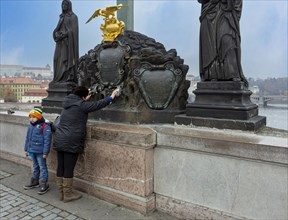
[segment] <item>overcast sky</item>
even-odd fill
[[[56,26],[61,12],[61,0],[48,0],[44,1],[38,0],[1,0],[1,52],[0,63],[42,67],[49,63],[52,67],[55,44],[52,37],[52,33]],[[287,0],[243,0],[243,8],[240,23],[241,32],[242,66],[244,74],[247,78],[287,77],[288,68],[287,59],[287,19],[287,13],[288,9]],[[175,48],[180,56],[189,67],[189,74],[199,75],[199,19],[201,11],[201,5],[195,0],[134,0],[134,30],[153,38],[164,45],[167,50]],[[93,48],[102,41],[101,32],[99,28],[103,20],[101,16],[86,24],[85,23],[96,9],[116,4],[116,1],[102,0],[72,0],[73,10],[79,19],[80,47],[80,56],[84,55],[87,51]]]

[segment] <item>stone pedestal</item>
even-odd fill
[[[134,124],[140,123],[141,124],[167,123],[173,124],[175,115],[181,114],[185,114],[185,110],[176,110],[172,109],[158,110],[152,110],[148,108],[136,109],[120,109],[115,106],[112,105],[98,111],[89,114],[89,118],[98,120],[102,120],[114,122],[126,123],[128,122]]]
[[[247,130],[254,131],[258,130],[266,124],[266,117],[258,116],[258,106],[250,101],[250,96],[252,92],[246,89],[243,82],[214,82],[200,82],[197,84],[197,88],[194,92],[196,101],[187,105],[186,115],[179,115],[175,117],[176,123],[188,125],[192,124],[197,126],[212,127],[223,129],[228,129]]]
[[[89,194],[112,203],[127,207],[145,214],[152,212],[155,208],[155,197],[153,185],[153,172],[154,148],[156,144],[156,133],[153,129],[132,125],[116,124],[108,123],[94,122],[87,125],[87,134],[85,142],[85,149],[84,153],[79,155],[78,161],[75,170],[75,187]],[[56,166],[57,156],[55,151],[52,151],[47,161],[49,169],[56,170]]]
[[[62,83],[55,83],[51,82],[49,85],[48,92],[48,97],[42,100],[42,105],[44,109],[44,112],[49,113],[56,113],[60,114],[62,110],[62,103],[64,99],[64,97],[68,95],[76,85],[76,84],[72,82]]]

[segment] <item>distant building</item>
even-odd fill
[[[22,97],[22,102],[25,103],[41,103],[43,98],[46,98],[48,94],[46,90],[47,89],[32,89],[27,91],[26,91]]]
[[[22,95],[27,91],[31,89],[39,89],[41,86],[41,82],[36,81],[30,78],[20,77],[8,77],[6,78],[0,78],[0,97],[5,99],[5,93],[9,93],[12,92],[18,102],[21,102],[22,98]]]
[[[12,77],[16,76],[18,77],[25,76],[36,77],[40,75],[44,78],[48,79],[52,79],[53,75],[50,65],[47,64],[45,67],[27,67],[20,65],[10,65],[0,64],[0,77]]]
[[[1,65],[0,63],[0,77],[6,76],[10,76],[21,75],[23,72],[23,66],[21,65]]]
[[[49,82],[51,81],[41,81],[40,84],[40,88],[45,89],[47,90],[49,86]]]

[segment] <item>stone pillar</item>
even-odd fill
[[[55,83],[51,82],[49,85],[48,92],[48,96],[42,100],[42,106],[44,110],[45,113],[55,113],[60,114],[62,110],[62,103],[65,97],[72,92],[72,89],[77,85],[73,82]]]
[[[85,142],[85,152],[79,156],[77,164],[75,168],[75,187],[87,193],[96,197],[115,204],[127,207],[145,214],[152,212],[155,208],[155,197],[153,185],[154,153],[154,148],[156,145],[156,132],[151,128],[134,125],[95,122],[87,124],[87,134]],[[56,164],[57,156],[55,151],[52,151],[47,161],[49,169],[56,170]]]
[[[119,21],[123,21],[125,24],[125,30],[134,30],[134,0],[117,0],[117,5],[121,3],[123,4],[123,7],[119,10],[117,12],[117,18]]]

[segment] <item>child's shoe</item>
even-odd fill
[[[48,184],[45,182],[44,181],[41,185],[40,189],[38,193],[39,194],[41,195],[46,193],[49,189],[49,184]]]
[[[34,188],[39,187],[39,180],[37,179],[31,178],[30,184],[25,185],[24,188],[26,190]]]

